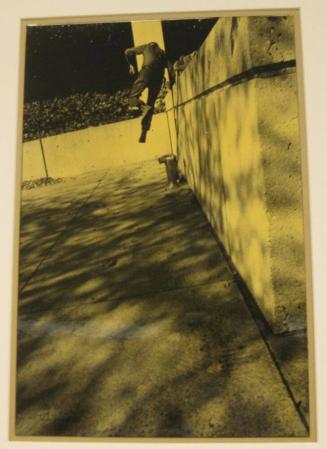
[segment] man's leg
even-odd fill
[[[156,100],[160,92],[160,91],[162,84],[163,79],[161,76],[159,79],[155,80],[149,84],[149,90],[148,94],[147,105],[151,106],[153,109]]]
[[[149,89],[147,103],[146,107],[149,109],[145,111],[142,118],[142,132],[140,137],[139,142],[144,143],[146,140],[146,136],[147,132],[150,128],[154,111],[154,105],[160,91],[162,83],[162,78],[154,82],[150,83],[148,87]]]
[[[153,82],[149,83],[148,90],[149,90],[148,94],[147,105],[148,109],[146,110],[142,120],[142,128],[147,131],[150,129],[153,114],[154,110],[154,105],[160,91],[162,83],[162,79],[158,79]]]
[[[145,104],[140,98],[140,97],[142,93],[149,85],[149,83],[151,75],[151,71],[147,68],[142,68],[137,78],[133,84],[129,95],[129,102],[130,106],[140,109],[143,111],[146,105]]]
[[[129,95],[129,105],[138,109],[140,109],[143,105],[144,107],[144,102],[139,98],[140,96],[147,86],[145,80],[141,79],[142,78],[137,78],[133,84]]]

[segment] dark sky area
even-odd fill
[[[123,49],[134,46],[131,26],[129,22],[115,23],[39,26],[30,26],[27,30],[25,76],[25,101],[48,99],[67,96],[76,93],[93,92],[110,93],[126,87],[131,84]],[[173,63],[180,56],[198,49],[210,31],[217,19],[204,19],[200,20],[170,20],[162,22],[167,55]]]
[[[217,22],[217,18],[209,18],[211,19],[193,20],[195,19],[181,20],[172,20],[162,21],[162,25],[166,50],[169,60],[172,62],[176,61],[181,55],[186,55],[194,51],[199,49],[201,45],[209,33],[213,26]]]

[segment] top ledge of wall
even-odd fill
[[[178,79],[178,86],[174,85],[174,92],[178,103],[186,101],[198,95],[202,92],[224,82],[253,68],[267,65],[278,64],[295,59],[294,26],[294,15],[282,16],[226,17],[220,18],[195,56]]]

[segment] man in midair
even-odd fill
[[[170,76],[169,85],[171,86],[174,80],[174,73],[171,65],[167,60],[165,52],[159,46],[155,41],[150,43],[131,48],[125,49],[125,54],[129,67],[129,73],[134,76],[135,70],[129,58],[135,55],[143,55],[143,63],[138,75],[131,88],[129,96],[129,104],[132,109],[141,110],[143,114],[142,123],[142,133],[140,138],[140,142],[145,142],[146,134],[150,127],[152,115],[153,115],[154,105],[160,91],[163,81],[166,67]],[[148,87],[148,96],[146,104],[140,98],[141,94]]]

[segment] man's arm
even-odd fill
[[[173,66],[170,61],[166,60],[168,59],[166,57],[165,65],[167,70],[168,76],[168,87],[171,89],[175,81],[175,75]]]
[[[173,66],[170,61],[167,60],[167,67],[170,81],[171,85],[174,84],[175,80],[175,75]]]
[[[131,56],[142,54],[143,54],[145,47],[145,45],[141,45],[141,46],[134,47],[126,49],[124,53],[125,55],[126,60],[129,66],[129,71],[130,75],[134,75],[135,73],[135,69],[131,62],[129,58]]]
[[[143,54],[145,49],[146,45],[140,45],[140,46],[129,48],[124,51],[127,60],[129,63],[129,56],[137,55],[142,54]]]

